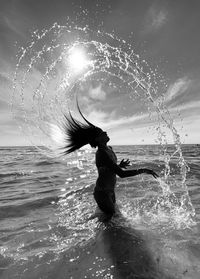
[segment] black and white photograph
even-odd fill
[[[200,1],[196,0],[0,0],[0,279],[90,279],[94,278],[111,279],[200,279],[200,274],[200,35]]]

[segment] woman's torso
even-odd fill
[[[104,149],[99,148],[96,153],[96,164],[98,171],[98,177],[96,183],[95,191],[113,191],[116,183],[116,175],[115,173],[110,166],[110,163],[111,161],[116,164],[117,162],[117,158],[111,147],[108,147]],[[107,157],[109,157],[109,163],[107,158]]]

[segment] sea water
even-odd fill
[[[196,145],[183,145],[182,149],[184,157],[190,169],[187,175],[186,183],[195,214],[191,214],[191,208],[182,205],[181,198],[184,194],[179,187],[180,175],[176,156],[170,161],[171,175],[171,191],[162,191],[162,183],[165,184],[165,165],[161,157],[159,145],[139,146],[114,146],[113,148],[119,160],[129,158],[131,162],[130,168],[148,167],[160,174],[160,179],[156,180],[151,176],[145,175],[122,179],[118,178],[116,188],[117,204],[121,213],[120,217],[115,217],[107,224],[101,223],[98,219],[88,220],[95,211],[96,206],[93,196],[93,191],[97,174],[94,161],[94,150],[87,152],[87,160],[82,157],[82,163],[78,165],[71,159],[61,161],[43,156],[35,147],[4,147],[0,149],[0,279],[13,278],[35,279],[44,278],[138,278],[186,278],[199,279],[200,273],[200,179],[199,171],[200,161],[200,147]],[[174,151],[174,146],[168,146],[167,152],[171,155]]]

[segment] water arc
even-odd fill
[[[120,90],[126,92],[126,98],[130,99],[132,103],[136,98],[142,102],[146,107],[149,116],[154,118],[157,122],[156,128],[158,141],[165,166],[163,176],[163,180],[158,183],[165,198],[161,201],[157,198],[153,208],[161,210],[166,207],[170,208],[172,214],[182,215],[186,223],[194,216],[195,212],[189,197],[186,182],[186,176],[188,171],[188,167],[182,154],[180,136],[174,125],[173,120],[168,110],[163,101],[163,97],[160,93],[159,75],[144,61],[136,54],[131,46],[113,34],[109,34],[101,31],[95,32],[86,27],[72,26],[69,23],[64,26],[55,23],[52,27],[41,32],[36,31],[32,33],[32,38],[25,48],[21,48],[18,57],[14,79],[12,104],[12,109],[23,131],[31,142],[42,152],[52,157],[57,156],[56,149],[56,144],[61,142],[63,138],[59,125],[62,121],[63,114],[69,106],[73,105],[75,93],[81,90],[83,92],[87,90],[92,82],[105,84],[111,90]],[[180,182],[175,182],[171,179],[170,172],[170,163],[176,154],[180,177]],[[175,149],[173,153],[169,155],[167,150],[168,140],[165,133],[166,128],[171,135]],[[181,197],[177,198],[170,189],[172,183],[178,183],[181,193]],[[45,147],[40,149],[39,145]]]

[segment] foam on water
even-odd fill
[[[143,211],[142,218],[146,217],[152,224],[163,220],[175,224],[179,227],[187,227],[192,225],[195,212],[189,197],[186,182],[187,173],[189,169],[182,154],[180,137],[174,125],[173,120],[163,101],[164,95],[167,85],[158,74],[156,70],[152,70],[150,66],[136,54],[131,46],[113,34],[109,34],[101,31],[94,32],[87,27],[82,27],[74,25],[69,21],[64,27],[56,23],[47,30],[33,32],[31,41],[19,51],[14,81],[12,104],[12,109],[19,124],[31,143],[37,147],[39,151],[50,157],[59,157],[58,147],[62,147],[64,138],[62,127],[63,115],[67,112],[68,108],[72,109],[75,97],[80,88],[93,81],[106,82],[111,88],[122,88],[127,90],[129,99],[133,102],[136,98],[145,104],[150,118],[155,118],[157,122],[156,127],[158,141],[160,145],[160,151],[165,167],[162,179],[156,180],[162,193],[158,196],[154,197],[144,204],[135,205],[134,213]],[[83,67],[75,70],[69,62],[70,54],[74,49],[84,51],[86,56]],[[90,154],[82,153],[68,156],[68,164],[84,168],[83,161],[89,162]],[[170,163],[175,156],[178,158],[177,166],[180,173],[180,180],[174,181],[170,174]],[[170,133],[174,143],[175,153],[169,154],[167,150],[168,139],[166,135]],[[180,196],[175,195],[171,189],[175,184],[180,190]],[[126,206],[127,216],[133,216]],[[162,94],[158,93],[158,88],[164,89]],[[45,149],[38,146],[46,147]]]

